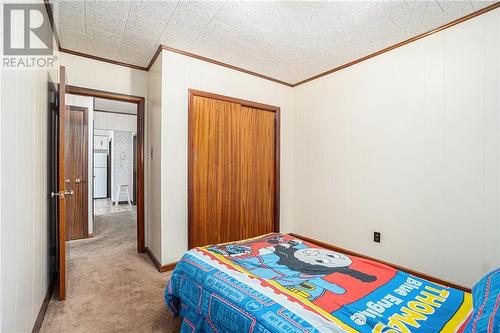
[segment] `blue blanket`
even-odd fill
[[[270,234],[261,237],[234,243],[215,245],[193,249],[185,254],[174,270],[165,292],[166,303],[173,313],[183,318],[182,332],[439,332],[461,332],[471,324],[472,294],[430,282],[377,262],[324,249],[288,235]],[[495,315],[491,324],[479,315],[475,325],[477,333],[486,325],[499,325]],[[490,294],[483,308],[491,314],[496,306]]]
[[[500,332],[500,315],[498,315],[498,310],[500,306],[500,268],[489,273],[474,286],[472,291],[473,297],[473,308],[474,310],[466,327],[465,332],[480,332],[495,333]]]

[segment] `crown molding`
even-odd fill
[[[293,84],[265,75],[236,66],[219,61],[209,58],[188,52],[167,46],[163,45],[160,45],[157,50],[155,54],[151,60],[147,68],[149,70],[161,52],[163,50],[179,54],[217,65],[228,68],[267,80],[284,85],[291,87],[293,86]]]
[[[147,71],[150,69],[148,68],[123,62],[113,60],[80,52],[67,49],[60,47],[58,48],[59,52],[61,52],[74,55],[91,59],[95,60],[109,63],[134,69],[143,71]]]

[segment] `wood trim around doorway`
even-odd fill
[[[280,107],[232,97],[217,94],[188,88],[188,156],[191,156],[192,139],[193,131],[190,115],[194,112],[194,96],[210,98],[227,102],[240,104],[242,106],[273,112],[275,113],[275,171],[274,169],[275,182],[274,201],[275,199],[274,212],[274,219],[273,232],[279,232],[280,228]],[[193,226],[192,215],[193,200],[192,196],[193,190],[193,184],[191,174],[193,167],[191,158],[188,158],[188,249],[192,249],[192,235],[191,231]]]
[[[120,101],[133,103],[137,104],[137,149],[136,153],[137,169],[137,250],[140,254],[146,252],[145,241],[145,227],[144,204],[144,152],[145,120],[145,98],[143,97],[123,94],[75,86],[66,86],[66,93],[76,95],[93,97],[110,99]]]

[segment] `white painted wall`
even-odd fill
[[[500,265],[500,224],[499,220],[500,148],[500,11],[496,10],[372,59],[295,88],[297,108],[295,139],[294,204],[292,208],[295,232],[470,286],[489,270]],[[372,242],[374,230],[382,233],[381,245]]]
[[[161,263],[164,264],[178,260],[187,248],[187,164],[188,92],[189,88],[245,99],[281,107],[281,198],[280,207],[281,231],[286,232],[292,231],[292,224],[293,162],[293,101],[292,88],[223,67],[167,51],[162,51],[163,65],[161,136],[161,163],[162,167],[161,182],[161,232],[162,248]]]
[[[1,82],[0,144],[1,168],[0,210],[1,214],[0,242],[1,284],[0,312],[2,319],[0,332],[28,332],[32,329],[48,287],[47,221],[48,191],[47,175],[48,123],[48,104],[47,100],[48,88],[48,70],[5,70],[1,69]]]
[[[31,332],[49,284],[48,263],[48,202],[49,198],[47,177],[48,121],[48,105],[47,98],[49,73],[53,79],[58,77],[57,71],[37,70],[8,70],[0,69],[0,286],[0,332]],[[3,26],[3,6],[0,6],[0,26]]]
[[[161,204],[162,193],[161,188],[162,174],[163,170],[161,164],[162,130],[161,132],[162,110],[163,105],[162,98],[162,57],[158,57],[149,72],[149,84],[148,88],[149,102],[146,134],[148,143],[145,150],[146,172],[145,178],[147,187],[147,196],[149,199],[145,201],[146,219],[146,243],[150,250],[157,259],[161,261],[162,251],[161,245],[162,243],[161,234],[162,225],[161,221],[163,208]]]
[[[99,98],[95,98],[94,102],[96,110],[112,112],[126,113],[131,114],[137,114],[137,104],[133,103],[119,101],[108,99]]]
[[[89,88],[139,96],[143,97],[147,97],[148,78],[148,72],[143,71],[82,57],[77,56],[66,53],[60,52],[59,55],[60,64],[66,67],[67,77],[67,81],[69,85],[79,86]]]
[[[22,332],[31,331],[46,292],[48,284],[47,231],[47,206],[48,202],[47,183],[47,71],[23,71],[12,70],[2,72],[1,101],[2,105],[1,122],[1,221],[1,264],[2,268],[1,287],[2,332]]]
[[[94,127],[97,129],[118,130],[123,131],[128,131],[135,132],[137,127],[137,115],[130,115],[122,114],[107,112],[100,112],[96,111],[94,114]]]

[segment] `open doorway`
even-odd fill
[[[116,240],[131,242],[136,242],[138,252],[145,252],[144,227],[144,160],[143,156],[144,146],[144,98],[79,87],[68,86],[66,93],[67,105],[86,109],[88,122],[88,143],[86,151],[88,155],[87,172],[88,176],[86,197],[88,204],[85,229],[88,233],[67,240],[83,238],[99,238],[104,242],[116,243]]]
[[[137,104],[101,98],[93,98],[94,105],[93,116],[93,165],[92,169],[93,179],[93,221],[88,222],[93,224],[93,236],[105,237],[112,233],[116,236],[130,236],[128,230],[134,231],[134,227],[136,223],[136,200],[135,196],[137,186],[136,171],[134,172],[136,165],[134,157],[134,142],[137,137]]]

